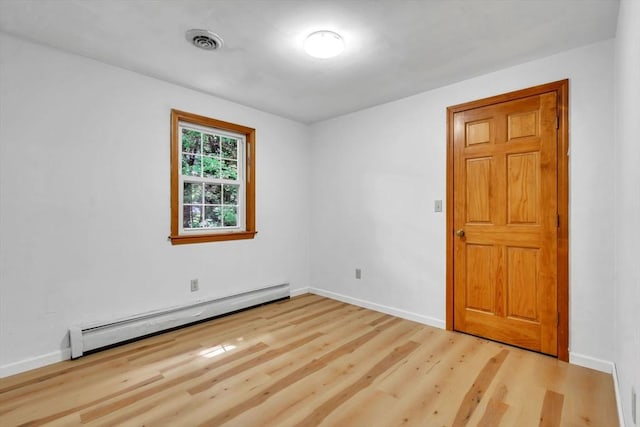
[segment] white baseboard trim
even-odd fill
[[[441,329],[445,329],[445,323],[443,320],[430,317],[384,305],[375,303],[368,301],[321,289],[317,288],[309,288],[308,292],[347,303],[398,317]]]
[[[576,365],[589,368],[610,374],[612,374],[614,367],[613,362],[601,359],[596,358],[578,353],[570,352],[569,357],[569,362]]]
[[[69,360],[71,357],[71,349],[69,348],[60,350],[16,362],[0,366],[0,378],[8,377],[9,376],[45,366],[62,361]]]
[[[619,383],[618,378],[616,363],[612,363],[612,375],[614,384],[614,388],[617,406],[618,417],[619,419],[620,427],[625,427],[625,423],[624,414],[622,406]]]
[[[290,297],[294,297],[305,294],[310,293],[311,293],[309,286],[304,288],[302,288],[294,289],[290,290]]]

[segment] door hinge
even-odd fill
[[[559,129],[559,123],[560,121],[558,116],[556,116],[556,120],[555,123],[556,129]]]
[[[558,213],[557,216],[557,228],[560,228],[560,217]]]

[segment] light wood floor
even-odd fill
[[[313,295],[306,295],[283,302],[272,304],[109,350],[0,380],[0,426],[20,425],[165,426],[355,426],[590,426],[605,427],[618,425],[612,380],[609,375],[560,362],[552,358],[461,334],[448,332]]]

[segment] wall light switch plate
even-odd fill
[[[434,212],[442,212],[442,200],[435,200],[434,203]]]

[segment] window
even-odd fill
[[[255,233],[255,130],[247,127],[172,109],[171,120],[171,233],[170,238],[173,244],[181,244],[254,238]]]

